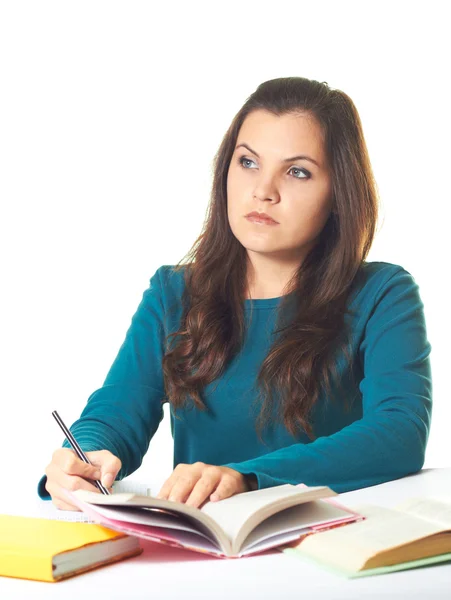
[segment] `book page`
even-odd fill
[[[419,498],[411,498],[395,507],[396,509],[419,517],[435,523],[446,529],[451,529],[451,496],[449,501],[436,498]]]
[[[56,506],[52,503],[46,507],[44,518],[73,522],[95,523],[95,521],[88,517],[85,513],[78,511],[73,511],[57,509]],[[134,481],[128,481],[126,479],[121,481],[117,481],[113,483],[113,493],[119,493],[126,492],[138,494],[144,496],[151,496],[151,489],[147,484]]]
[[[302,532],[294,535],[292,532],[302,530],[309,531],[312,526],[316,526],[338,520],[355,519],[354,515],[343,507],[343,508],[322,500],[316,500],[292,507],[279,512],[265,520],[251,531],[244,541],[241,547],[242,553],[258,543],[258,545],[265,540],[284,534],[290,534],[290,540],[296,539],[296,535],[300,536]]]
[[[345,526],[312,535],[302,540],[297,548],[301,553],[316,559],[346,570],[358,570],[363,567],[367,560],[378,553],[388,549],[412,542],[418,539],[441,532],[444,528],[439,525],[396,510],[370,505],[364,504],[352,507],[353,510],[365,516],[366,520],[349,524]]]
[[[94,511],[98,514],[115,520],[166,529],[173,529],[187,531],[205,537],[211,541],[211,536],[208,535],[208,531],[204,533],[199,526],[195,527],[191,526],[189,521],[182,515],[176,515],[168,512],[158,511],[154,509],[130,508],[122,506],[110,508],[96,504]]]
[[[133,493],[144,496],[151,497],[151,489],[148,484],[135,481],[131,480],[124,479],[124,480],[113,482],[113,493]]]
[[[304,502],[339,495],[326,486],[309,487],[302,485],[295,486],[288,484],[238,494],[217,502],[206,501],[200,509],[189,506],[184,503],[170,501],[151,497],[147,498],[127,493],[107,496],[84,490],[77,490],[68,495],[74,499],[94,505],[115,506],[132,506],[167,510],[186,515],[208,527],[215,536],[219,543],[225,548],[236,536],[238,532],[243,530],[244,525],[253,527],[264,519],[279,511]]]
[[[323,486],[308,487],[303,485],[295,486],[287,484],[238,494],[217,502],[208,502],[200,509],[215,520],[221,527],[231,541],[239,540],[238,535],[246,538],[246,530],[251,530],[266,518],[282,510],[313,500],[338,495],[328,488]]]

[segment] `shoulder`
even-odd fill
[[[377,261],[363,262],[356,275],[354,287],[353,297],[360,302],[370,302],[375,303],[385,294],[390,290],[403,288],[407,288],[417,292],[418,290],[418,285],[412,274],[401,265],[387,262]]]
[[[150,279],[148,289],[143,293],[153,305],[158,307],[165,313],[175,308],[180,308],[185,286],[185,279],[186,265],[177,266],[175,265],[161,265],[155,272]]]
[[[364,261],[359,269],[363,273],[366,283],[371,283],[375,284],[377,282],[382,283],[387,281],[397,274],[403,272],[407,272],[401,265],[382,261],[372,261],[368,262]]]
[[[161,288],[162,293],[168,296],[182,297],[181,296],[185,288],[185,279],[186,265],[177,266],[175,265],[161,265],[156,271],[150,280],[150,285],[156,285]]]
[[[378,336],[382,330],[390,330],[392,336],[399,335],[398,327],[410,328],[416,331],[422,331],[425,336],[425,319],[424,308],[418,284],[412,274],[399,264],[375,261],[362,264],[357,278],[359,282],[352,291],[349,312],[355,317],[354,326],[365,325],[367,335],[373,334]],[[407,339],[407,334],[401,334]]]
[[[163,265],[158,268],[150,279],[150,283],[154,285],[158,285],[165,288],[169,287],[176,288],[184,287],[184,276],[186,268],[186,264],[179,267],[175,265]]]
[[[430,377],[427,360],[431,350],[431,346],[428,340],[424,306],[421,298],[418,284],[412,274],[400,265],[383,262],[373,262],[362,265],[363,283],[356,295],[353,325],[356,333],[359,337],[359,348],[366,361],[366,369],[376,369],[384,374],[393,373],[396,368],[402,368],[406,374],[410,371],[424,369],[426,376]]]

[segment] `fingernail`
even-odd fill
[[[219,500],[219,496],[216,494],[212,494],[214,495],[210,495],[212,496],[210,497],[212,501],[216,501]]]
[[[108,488],[111,487],[112,483],[113,483],[114,479],[113,475],[110,473],[106,473],[103,477],[102,482],[103,486]]]

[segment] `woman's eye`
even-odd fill
[[[293,167],[289,170],[293,170],[303,174],[305,176],[301,177],[295,176],[296,178],[301,179],[306,179],[310,178],[310,173],[306,170],[295,167]]]
[[[295,178],[300,179],[309,179],[311,175],[310,174],[307,170],[296,167],[291,167],[290,171],[295,171],[304,175],[305,176],[302,176],[294,175]],[[246,163],[253,163],[254,161],[245,157],[241,157],[239,160],[239,164],[244,168],[247,169]]]
[[[239,159],[239,163],[244,167],[244,162],[253,162],[253,161],[244,157],[242,157]]]

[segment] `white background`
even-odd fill
[[[0,3],[0,123],[1,365],[0,446],[3,475],[0,486],[26,484],[31,492],[63,438],[50,412],[56,409],[68,425],[78,417],[90,394],[102,385],[151,276],[160,265],[177,263],[201,232],[210,193],[213,156],[235,113],[260,83],[276,77],[305,76],[344,90],[357,105],[382,199],[380,228],[368,258],[402,265],[416,278],[425,309],[433,372],[434,400],[433,419],[425,467],[451,465],[449,378],[449,217],[450,200],[449,31],[445,12],[448,2],[278,2],[271,4],[252,2],[145,2],[87,1],[23,2],[16,0]],[[142,480],[164,480],[172,471],[172,442],[168,411],[135,478]]]

